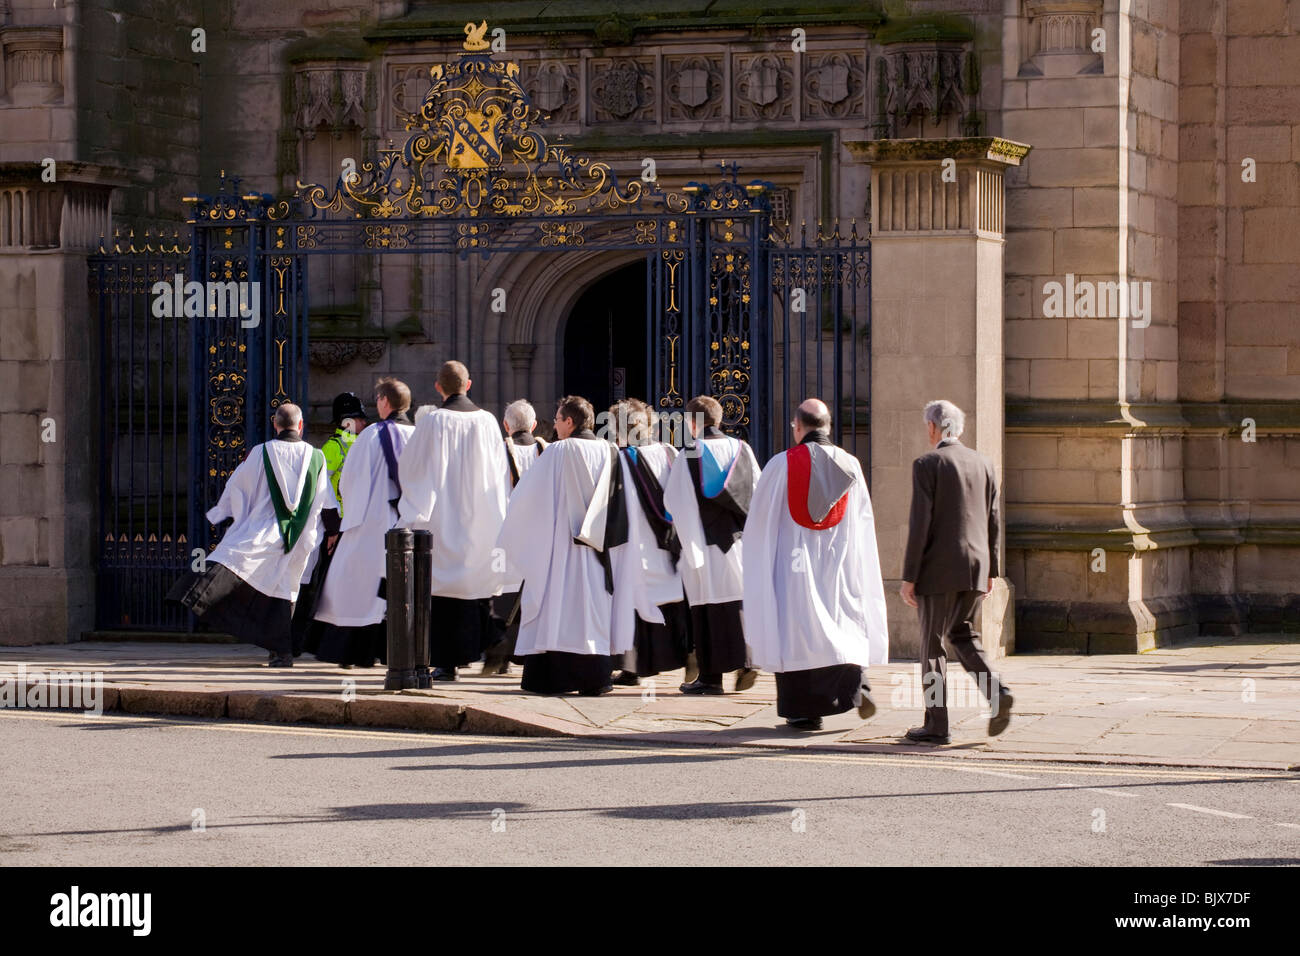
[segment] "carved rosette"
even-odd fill
[[[590,118],[594,122],[635,122],[655,119],[654,61],[649,58],[613,60],[597,58],[589,61]]]
[[[722,118],[723,66],[721,58],[705,55],[665,57],[665,89],[666,115],[669,120],[705,120]]]
[[[803,117],[810,119],[865,117],[866,64],[862,54],[849,51],[834,51],[816,55],[804,55],[803,60]]]
[[[523,85],[527,91],[532,103],[538,110],[545,121],[557,124],[570,124],[579,122],[578,63],[558,60],[525,63],[523,70]]]
[[[774,119],[787,119],[793,116],[793,55],[764,52],[755,54],[736,54],[733,58],[733,82],[734,86],[733,107],[734,118],[739,120]]]

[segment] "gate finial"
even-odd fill
[[[467,38],[463,45],[463,49],[468,52],[480,52],[489,48],[490,44],[484,38],[487,31],[486,19],[476,26],[473,22],[466,23],[464,29]]]

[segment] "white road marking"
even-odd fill
[[[1240,814],[1192,805],[1179,803],[1168,803],[1167,806],[1218,816],[1236,819],[1254,819],[1249,815]]]
[[[1295,829],[1300,829],[1300,824],[1291,823],[1285,822],[1280,822],[1275,825],[1283,827]]]
[[[968,767],[955,767],[951,769],[961,772],[980,774],[1022,780],[1029,780],[1034,779],[1030,776]]]

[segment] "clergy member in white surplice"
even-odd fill
[[[625,645],[611,642],[611,625],[614,611],[611,542],[625,540],[627,531],[617,447],[593,434],[594,416],[590,402],[574,395],[561,399],[555,418],[557,440],[550,443],[514,489],[499,540],[511,573],[523,579],[517,656],[524,659],[522,689],[539,694],[579,693],[590,697],[610,691],[611,656],[630,649],[630,629]]]
[[[759,474],[758,463],[748,443],[721,432],[722,406],[711,396],[699,396],[687,402],[685,419],[695,446],[677,458],[665,488],[664,502],[681,542],[681,558],[678,565],[690,610],[690,622],[699,672],[698,679],[680,686],[683,694],[723,694],[723,673],[736,672],[735,689],[741,692],[753,686],[758,672],[749,665],[744,626],[742,533]]]
[[[291,625],[292,609],[309,559],[323,533],[322,512],[327,510],[337,517],[337,507],[323,453],[302,439],[303,421],[299,406],[287,403],[278,407],[273,417],[276,439],[254,446],[230,476],[217,504],[205,516],[212,525],[231,520],[218,546],[207,556],[205,569],[179,580],[167,597],[184,605],[213,630],[226,633],[269,650],[270,666],[289,667],[293,664]]]
[[[528,401],[521,399],[513,402],[505,408],[502,423],[507,437],[504,441],[507,457],[509,487],[513,490],[522,476],[536,461],[548,443],[534,434],[537,422],[535,409]],[[508,675],[518,633],[518,609],[522,583],[517,577],[504,583],[502,593],[492,600],[492,621],[498,640],[485,651],[482,676]]]
[[[614,665],[622,667],[613,682],[633,686],[642,678],[685,667],[689,641],[689,617],[677,564],[681,548],[670,516],[664,506],[663,488],[678,453],[673,446],[653,440],[651,407],[637,399],[622,399],[609,408],[609,422],[602,427],[619,445],[628,533],[626,542],[611,551],[611,561],[616,570],[614,585],[616,612],[613,637],[616,644],[627,643],[626,630],[631,629],[632,651]]]
[[[408,385],[393,378],[382,378],[375,388],[375,404],[380,420],[362,430],[351,445],[340,478],[340,495],[348,504],[341,521],[341,534],[330,563],[315,612],[315,620],[321,623],[319,634],[314,636],[314,655],[320,660],[344,666],[372,667],[376,660],[386,660],[386,601],[379,591],[386,572],[386,534],[396,523],[401,492],[397,462],[414,428],[407,414],[412,400]]]
[[[797,445],[769,461],[760,475],[744,530],[744,618],[754,666],[776,673],[779,715],[796,729],[820,729],[823,717],[856,708],[864,720],[876,712],[867,680],[866,666],[888,663],[888,639],[885,601],[870,498],[859,462],[853,455],[833,445],[829,437],[830,413],[823,402],[812,398],[801,403],[792,426]]]
[[[418,420],[399,462],[401,489],[399,527],[432,531],[433,597],[430,610],[430,660],[433,680],[455,681],[457,667],[477,661],[495,639],[490,619],[490,599],[502,591],[504,561],[493,551],[505,514],[508,495],[506,458],[497,421],[491,413],[476,406],[467,395],[472,383],[467,368],[456,360],[443,363],[434,386],[443,400],[440,406]]]

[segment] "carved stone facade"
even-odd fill
[[[1300,505],[1291,468],[1300,458],[1300,333],[1294,315],[1300,254],[1289,225],[1300,212],[1294,75],[1300,23],[1295,2],[1055,0],[893,0],[747,13],[668,2],[648,12],[575,2],[495,5],[511,59],[554,138],[607,162],[626,183],[653,157],[665,189],[714,178],[722,160],[772,184],[776,220],[815,235],[817,222],[871,218],[881,258],[914,245],[933,251],[933,263],[874,286],[877,314],[899,318],[876,328],[877,391],[892,381],[901,391],[875,402],[871,423],[873,488],[896,488],[919,443],[912,407],[947,385],[926,375],[979,352],[980,409],[1001,388],[1007,423],[976,443],[1005,441],[1006,553],[1023,644],[1076,650],[1133,649],[1193,633],[1300,625]],[[106,226],[108,182],[120,225],[155,216],[181,224],[181,196],[210,190],[221,168],[242,174],[246,190],[284,196],[298,179],[334,180],[343,158],[363,159],[405,134],[405,119],[430,86],[429,66],[455,60],[465,36],[458,6],[415,0],[331,0],[325,5],[241,4],[241,15],[210,30],[203,70],[176,43],[204,13],[200,0],[150,5],[149,19],[121,4],[7,0],[0,7],[0,430],[0,478],[21,489],[0,513],[0,615],[16,614],[27,594],[44,587],[48,599],[21,631],[27,639],[61,639],[89,628],[92,442],[39,449],[26,428],[52,410],[66,415],[89,367],[84,250]],[[401,375],[427,400],[438,361],[454,355],[470,362],[480,403],[495,409],[522,395],[542,407],[563,391],[565,322],[583,290],[640,254],[596,253],[572,243],[560,257],[314,256],[307,268],[313,306],[330,303],[336,338],[316,338],[310,404],[319,423],[334,391],[367,392],[378,374]],[[926,340],[905,317],[913,300],[944,308],[946,247],[988,251],[1003,237],[1003,290],[978,289],[977,318]],[[1044,316],[1043,287],[1068,275],[1150,282],[1151,324],[1120,329],[1117,318]],[[1034,152],[992,179],[974,157],[959,157],[948,180],[936,144],[979,135],[1031,143]],[[917,138],[933,153],[915,165],[897,153],[871,189],[873,167],[846,152],[847,141]],[[58,183],[38,179],[44,157],[58,160]],[[506,313],[486,308],[495,288],[509,293]],[[1105,572],[1089,571],[1094,548],[1108,555]],[[1242,419],[1257,423],[1257,441],[1242,442]],[[1242,180],[1242,160],[1254,161],[1256,180]],[[890,607],[895,628],[914,618]]]

